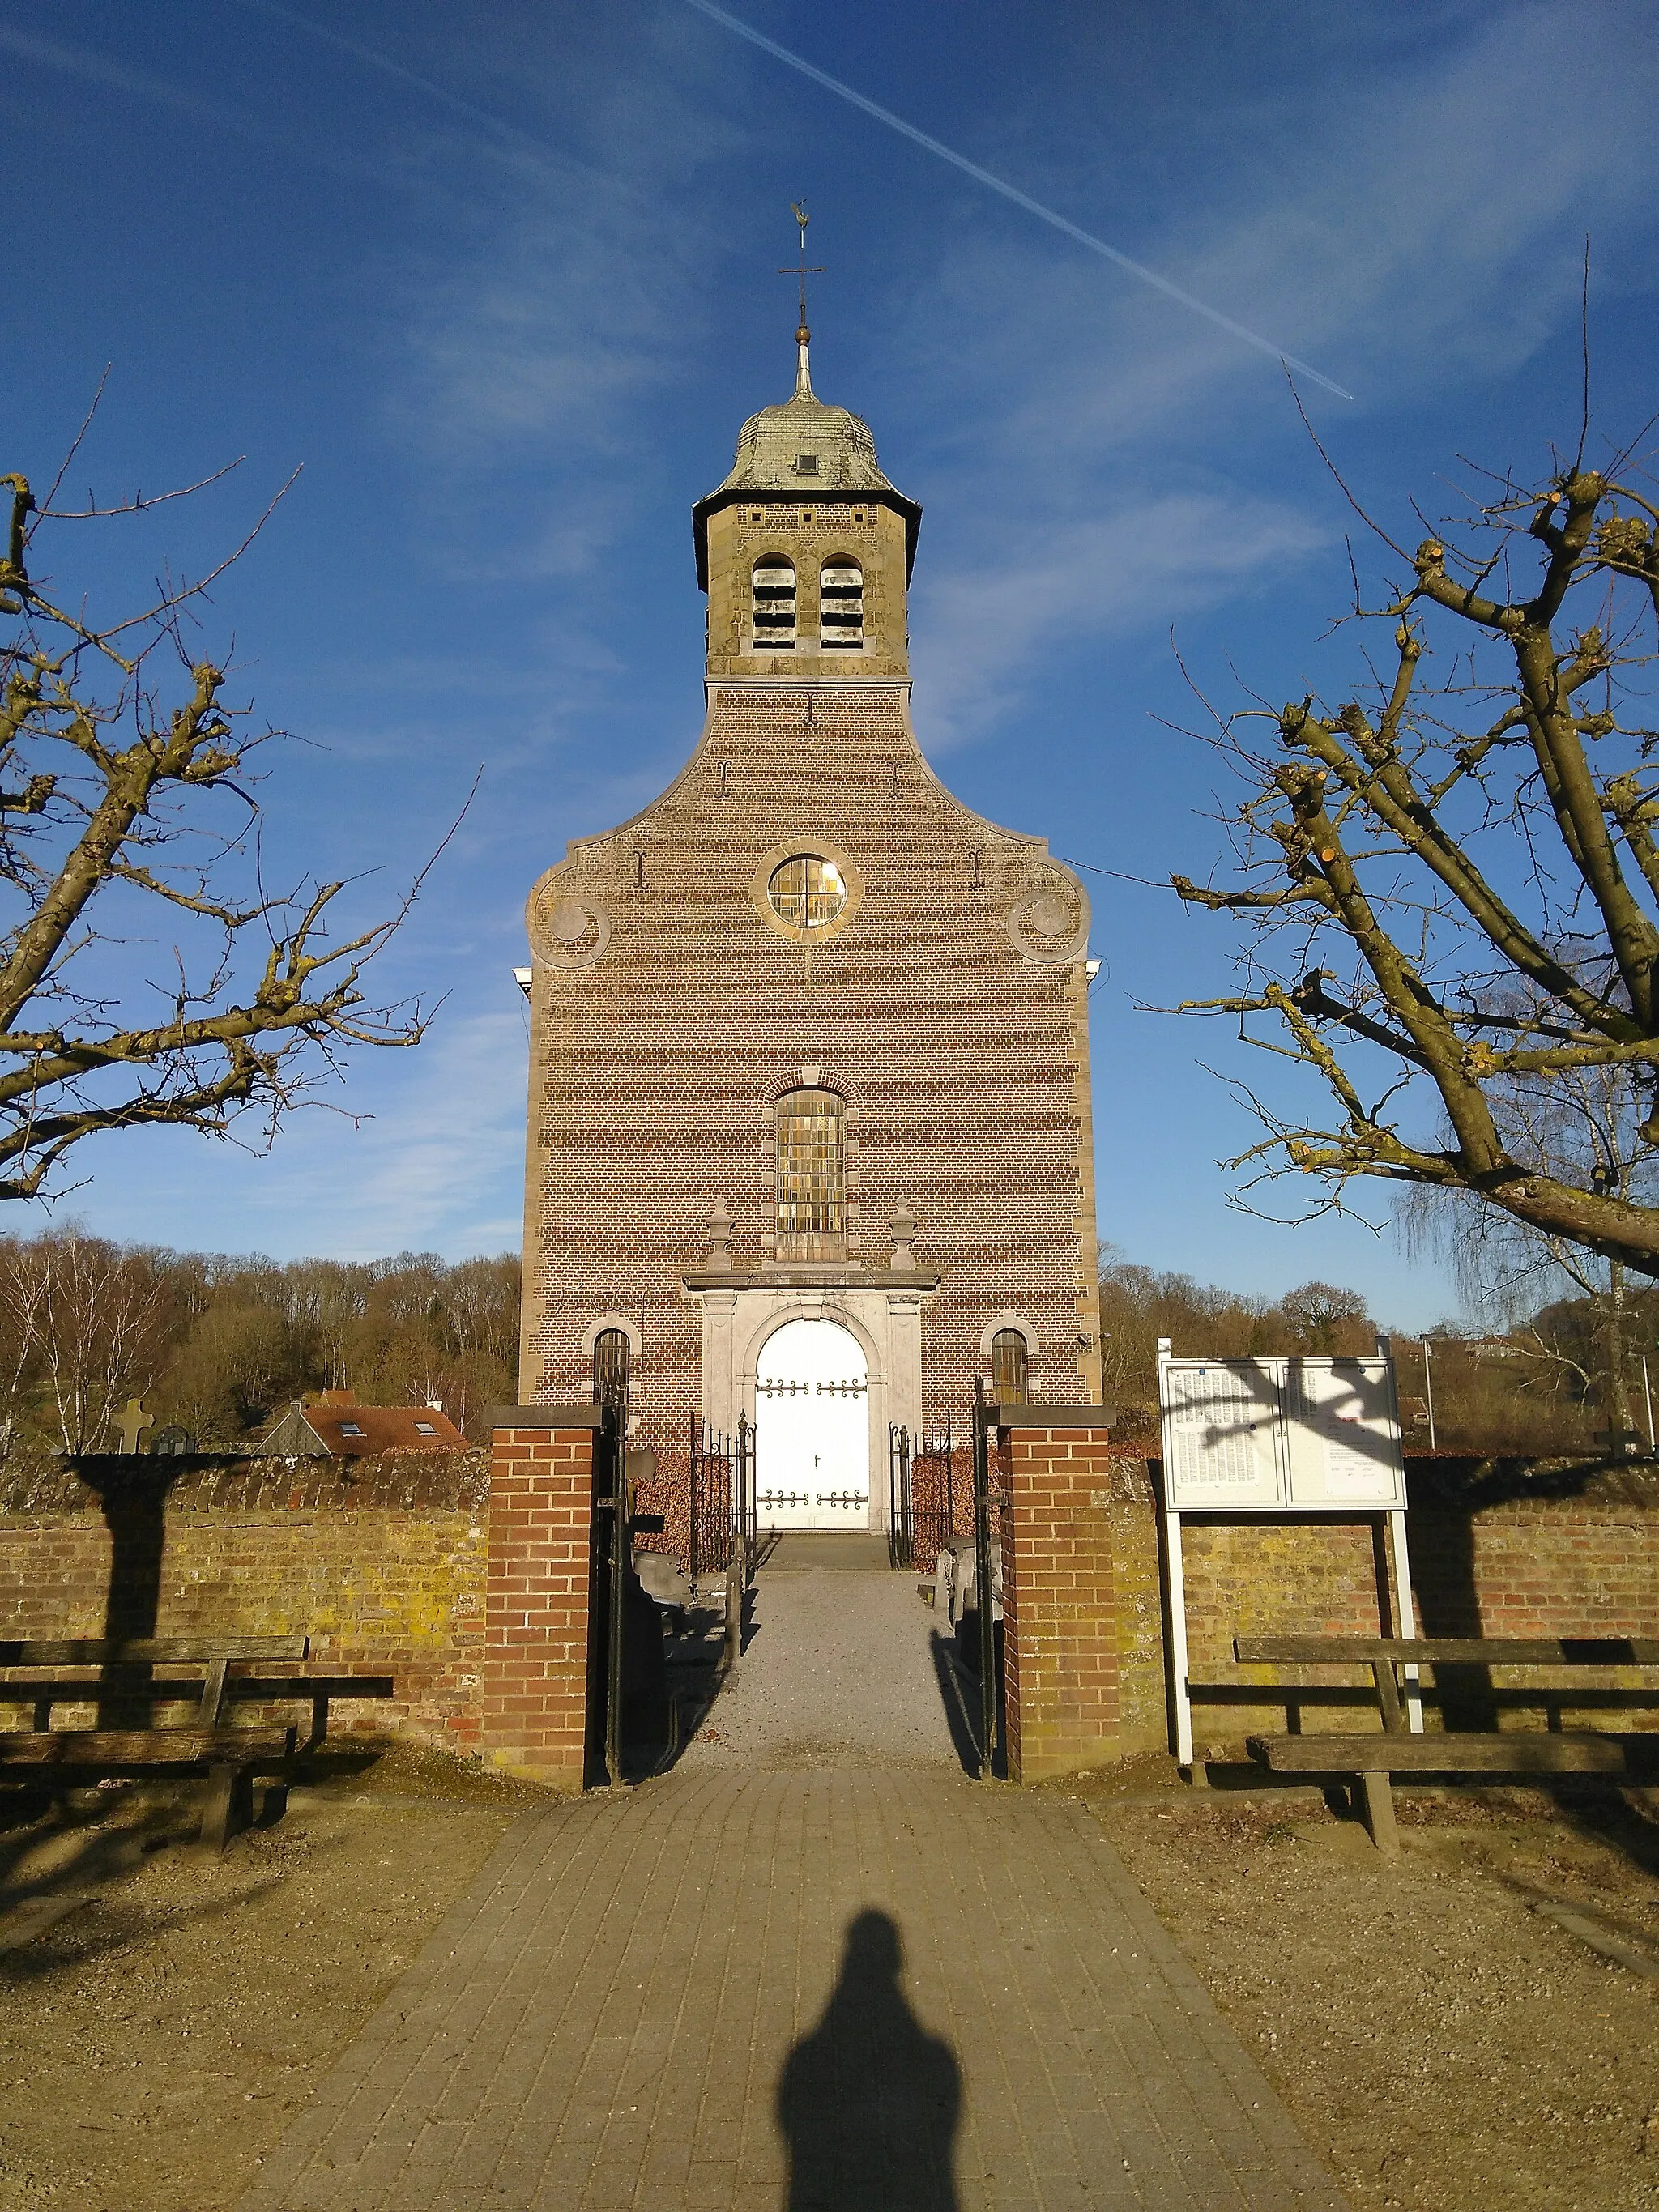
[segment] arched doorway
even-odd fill
[[[759,1356],[756,1388],[757,1473],[759,1524],[763,1528],[866,1531],[870,1526],[868,1378],[865,1353],[853,1334],[836,1322],[817,1318],[789,1321],[769,1337]]]

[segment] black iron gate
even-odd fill
[[[741,1416],[735,1437],[729,1439],[708,1430],[696,1416],[690,1423],[690,1510],[687,1571],[692,1580],[727,1569],[736,1545],[748,1572],[753,1568],[758,1540],[755,1431],[746,1416]]]
[[[622,1408],[615,1401],[599,1402],[600,1424],[594,1435],[590,1535],[586,1769],[585,1781],[621,1780],[622,1687],[625,1618],[624,1581],[629,1548]]]
[[[732,1456],[726,1439],[708,1431],[700,1418],[691,1417],[687,1572],[694,1583],[704,1575],[724,1571],[729,1561],[733,1520]]]
[[[915,1552],[911,1481],[911,1442],[908,1426],[890,1424],[890,1492],[888,1528],[890,1565],[898,1570],[911,1570],[915,1564]]]
[[[991,1554],[994,1502],[990,1468],[990,1431],[996,1422],[997,1409],[985,1401],[983,1378],[975,1376],[972,1461],[981,1727],[978,1739],[981,1759],[980,1779],[991,1777],[1000,1709]]]
[[[901,1425],[890,1428],[889,1560],[896,1569],[932,1571],[940,1553],[955,1535],[958,1501],[966,1477],[950,1415],[941,1420],[926,1422],[913,1432]]]

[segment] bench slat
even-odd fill
[[[207,1665],[222,1657],[235,1662],[305,1660],[309,1655],[308,1635],[133,1639],[0,1639],[0,1667],[92,1666],[168,1663]]]
[[[152,1704],[199,1702],[200,1678],[149,1680],[131,1686],[91,1676],[0,1682],[0,1705],[32,1705],[40,1701],[54,1704],[94,1703],[112,1693],[125,1698],[139,1697]],[[396,1694],[395,1678],[390,1675],[269,1675],[231,1676],[225,1687],[228,1704],[294,1701],[325,1696],[333,1699],[391,1698]]]
[[[1238,1663],[1370,1663],[1381,1659],[1403,1662],[1514,1666],[1598,1666],[1659,1667],[1659,1639],[1633,1638],[1447,1638],[1407,1639],[1330,1636],[1236,1637],[1233,1649]]]
[[[1338,1774],[1470,1772],[1625,1772],[1629,1764],[1625,1740],[1607,1734],[1514,1731],[1494,1734],[1449,1733],[1419,1735],[1377,1734],[1250,1736],[1246,1744],[1252,1758],[1273,1771]],[[1651,1739],[1656,1763],[1659,1763],[1659,1735]]]
[[[84,1768],[106,1773],[116,1767],[207,1764],[223,1760],[250,1761],[287,1757],[288,1736],[258,1729],[179,1729],[125,1731],[0,1731],[0,1768]]]

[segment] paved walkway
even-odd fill
[[[895,1573],[887,1566],[884,1539],[787,1535],[756,1578],[748,1603],[744,1656],[736,1680],[725,1690],[681,1762],[682,1772],[716,1768],[771,1771],[852,1765],[930,1765],[959,1771],[962,1763],[951,1724],[966,1744],[960,1696],[951,1689],[940,1650],[951,1627],[917,1598],[917,1577]]]
[[[817,1584],[856,1579],[809,1571],[760,1578],[759,1622],[738,1686],[753,1725],[693,1750],[676,1773],[616,1798],[602,1792],[527,1819],[509,1837],[273,2154],[240,2212],[1341,2212],[1342,2200],[1085,1811],[1059,1796],[973,1783],[951,1769],[949,1731],[939,1719],[865,1732],[858,1764],[835,1733],[809,1739],[812,1676],[855,1660],[870,1618]],[[901,1662],[908,1650],[915,1697],[933,1696],[927,1614],[908,1579],[885,1574],[866,1593]],[[767,1730],[769,1683],[781,1718]],[[896,1591],[915,1610],[884,1612]]]

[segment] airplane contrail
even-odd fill
[[[709,0],[688,0],[689,5],[1036,217],[1257,350],[1274,359],[1341,398],[1352,400],[1354,395],[1315,368],[1080,227],[800,57]]]

